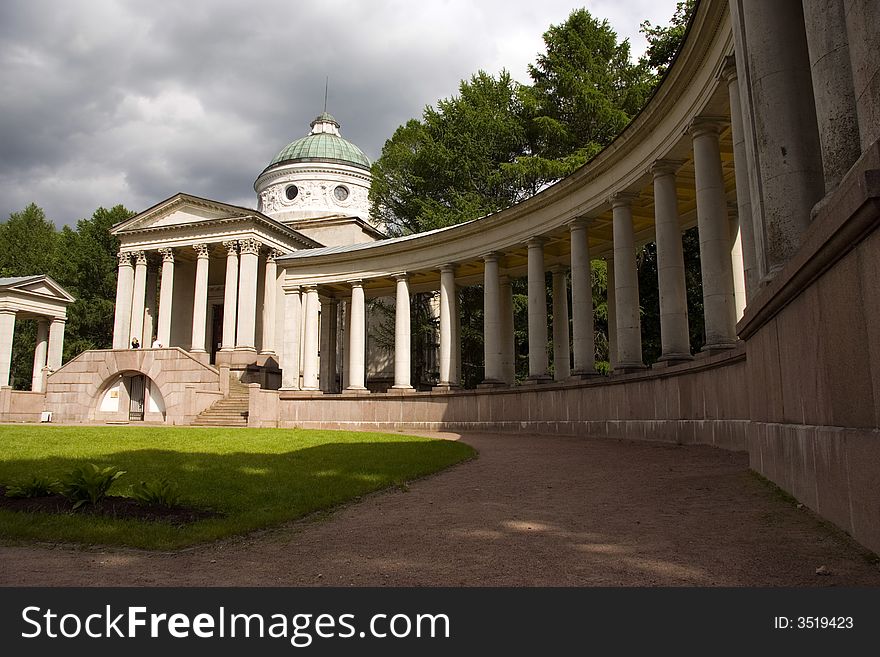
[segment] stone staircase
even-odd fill
[[[233,376],[230,375],[229,392],[226,397],[216,402],[196,417],[192,422],[192,426],[247,427],[248,418],[249,396],[248,387]]]

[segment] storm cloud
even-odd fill
[[[308,133],[308,124],[323,108],[325,78],[329,77],[328,109],[341,123],[343,136],[359,145],[373,160],[397,127],[439,99],[455,94],[459,81],[482,69],[494,74],[506,67],[518,81],[528,82],[526,67],[542,49],[541,35],[550,25],[562,22],[576,5],[557,0],[425,0],[416,3],[399,0],[264,0],[258,4],[233,0],[191,0],[184,2],[85,0],[16,0],[0,3],[0,220],[35,201],[57,225],[72,224],[98,207],[121,203],[134,210],[143,209],[179,191],[254,207],[253,180],[285,144]],[[595,16],[607,18],[621,37],[629,37],[637,54],[645,48],[637,25],[645,19],[665,24],[674,10],[675,0],[588,1],[586,5]]]

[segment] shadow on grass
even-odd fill
[[[279,453],[237,452],[226,453],[190,452],[165,449],[141,449],[108,453],[82,458],[54,456],[35,459],[8,459],[0,463],[0,483],[8,484],[35,474],[58,477],[86,460],[100,466],[113,465],[127,472],[111,488],[110,494],[126,495],[134,483],[165,478],[177,483],[183,503],[219,512],[224,515],[182,526],[70,514],[28,514],[0,511],[0,537],[52,541],[112,544],[148,548],[175,548],[241,533],[295,519],[317,511],[330,509],[359,496],[432,473],[473,456],[474,450],[463,443],[420,440],[416,442],[355,442],[327,443]]]

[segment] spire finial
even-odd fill
[[[327,102],[328,94],[329,80],[329,76],[326,76],[325,81],[325,88],[324,103],[323,112],[326,113],[327,111]]]

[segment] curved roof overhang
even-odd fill
[[[501,273],[519,277],[526,272],[526,241],[537,236],[546,237],[545,256],[547,266],[569,263],[568,224],[577,219],[589,219],[591,256],[595,258],[612,254],[610,195],[623,192],[637,195],[631,206],[637,242],[644,243],[654,239],[652,167],[659,158],[680,162],[676,178],[682,228],[697,224],[692,144],[688,130],[696,116],[717,118],[722,124],[720,139],[723,175],[729,201],[735,200],[732,140],[729,125],[730,112],[727,84],[719,75],[726,59],[734,50],[727,3],[723,0],[702,0],[698,5],[688,36],[679,54],[650,101],[615,140],[582,168],[527,200],[493,214],[439,230],[370,243],[297,252],[277,260],[292,283],[321,286],[325,294],[343,296],[348,292],[347,280],[363,280],[368,295],[386,294],[393,289],[393,275],[409,272],[413,291],[438,288],[440,266],[454,264],[460,284],[482,283],[482,256],[494,252],[501,255]]]

